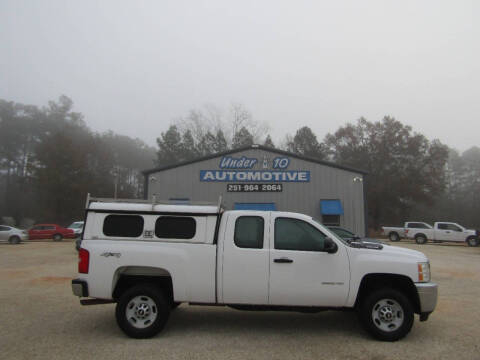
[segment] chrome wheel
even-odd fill
[[[426,237],[422,235],[419,235],[415,237],[415,240],[417,244],[425,244],[427,242],[427,238]]]
[[[396,233],[390,233],[389,236],[390,241],[395,242],[399,241],[400,239],[398,234]]]
[[[137,296],[132,298],[127,305],[125,312],[128,322],[134,327],[138,329],[143,329],[153,324],[157,317],[158,311],[156,303],[150,297],[146,296]]]
[[[404,312],[402,307],[397,301],[390,299],[380,299],[374,306],[372,310],[372,320],[376,327],[383,331],[388,332],[392,332],[400,328],[404,321]]]

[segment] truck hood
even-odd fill
[[[362,252],[366,251],[371,252],[371,255],[390,258],[402,258],[406,260],[414,262],[425,262],[429,260],[426,255],[419,251],[413,250],[406,248],[394,246],[380,242],[357,241],[349,243],[349,248],[356,253],[356,250]]]
[[[416,259],[417,261],[422,262],[428,261],[428,259],[425,254],[419,251],[409,249],[396,246],[384,246],[381,252],[386,255],[396,256],[401,257],[407,257],[411,259]]]

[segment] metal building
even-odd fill
[[[198,201],[216,202],[222,194],[222,203],[226,209],[253,209],[291,211],[307,214],[328,225],[338,225],[361,235],[366,234],[366,223],[365,172],[330,163],[259,145],[250,146],[208,156],[185,162],[144,171],[145,179],[145,199],[169,200],[178,203],[186,203]]]

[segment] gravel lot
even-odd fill
[[[70,281],[76,274],[77,257],[73,242],[38,242],[18,245],[0,244],[0,359],[163,359],[357,359],[480,359],[479,339],[480,335],[480,248],[471,248],[456,244],[419,245],[402,242],[398,245],[421,250],[430,258],[433,278],[440,286],[439,305],[427,322],[420,323],[417,318],[410,334],[404,339],[395,343],[384,343],[373,340],[361,329],[353,313],[325,312],[314,314],[271,312],[244,312],[222,307],[205,307],[182,305],[173,313],[164,332],[153,339],[137,340],[128,338],[118,329],[114,317],[114,304],[83,307],[71,293]]]

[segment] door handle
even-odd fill
[[[450,233],[450,231],[446,231],[446,233]]]
[[[293,260],[288,258],[278,258],[273,260],[275,261],[273,262],[278,263],[293,263]]]

